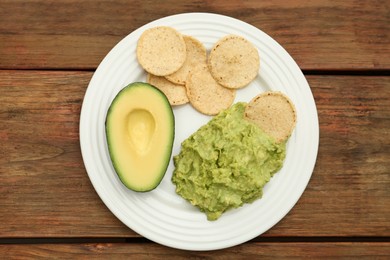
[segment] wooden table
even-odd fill
[[[75,1],[33,0],[27,1],[1,0],[0,6],[0,256],[7,258],[49,257],[54,258],[138,258],[142,259],[202,257],[235,258],[264,257],[356,258],[390,258],[390,2],[385,0],[361,1],[241,1],[236,0],[194,1]],[[258,27],[284,46],[301,68],[308,80],[317,105],[320,127],[320,143],[317,161],[310,183],[300,200],[285,218],[264,234],[243,244],[228,249],[206,252],[190,252],[169,248],[149,241],[125,226],[107,209],[91,185],[82,160],[79,142],[79,120],[82,101],[90,79],[101,60],[118,41],[137,28],[153,20],[170,15],[185,12],[210,12],[232,16]]]

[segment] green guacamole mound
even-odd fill
[[[282,166],[285,156],[286,144],[282,143],[278,144],[258,127],[243,118],[246,103],[240,102],[216,116],[182,143],[182,148],[179,154],[174,157],[175,169],[171,180],[176,186],[176,192],[207,215],[207,220],[216,220],[228,209],[240,207],[245,203],[250,203],[262,196],[262,188]]]

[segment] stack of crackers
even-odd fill
[[[160,26],[145,30],[138,41],[137,50],[137,58],[142,67],[149,73],[147,81],[164,92],[172,105],[181,105],[190,102],[196,110],[207,115],[215,115],[231,106],[235,97],[236,89],[246,86],[257,76],[259,69],[259,55],[257,49],[248,41],[242,37],[234,35],[229,35],[219,40],[212,49],[208,57],[206,49],[200,41],[191,36],[184,35],[170,27]]]
[[[148,72],[147,81],[162,91],[167,97],[172,106],[181,105],[189,103],[198,111],[207,115],[215,115],[231,106],[235,98],[236,90],[245,87],[258,75],[260,64],[260,58],[256,47],[243,37],[235,35],[227,35],[216,42],[208,56],[206,49],[202,43],[194,37],[182,34],[173,28],[166,26],[159,26],[143,31],[137,45],[137,59],[141,66]],[[296,120],[296,114],[294,106],[288,97],[279,92],[267,92],[257,96],[249,103],[245,112],[245,117],[260,127],[279,142],[286,141],[295,126]]]

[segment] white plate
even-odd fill
[[[114,215],[130,228],[141,235],[155,242],[171,247],[190,250],[215,250],[237,245],[253,238],[268,230],[285,216],[295,204],[307,186],[315,164],[318,149],[319,131],[316,107],[310,88],[303,74],[292,58],[277,42],[260,30],[244,22],[228,17],[214,14],[198,13],[190,13],[171,16],[154,21],[134,31],[118,43],[105,57],[92,77],[84,98],[80,121],[80,141],[83,159],[90,179],[99,196]],[[257,47],[261,58],[260,72],[258,77],[247,87],[238,91],[235,101],[248,101],[257,94],[267,90],[279,90],[288,95],[296,105],[298,122],[287,146],[287,155],[283,167],[265,187],[263,198],[238,209],[228,211],[218,220],[213,222],[207,221],[206,216],[175,193],[171,178],[173,170],[172,159],[162,183],[153,191],[146,193],[133,192],[124,187],[118,178],[111,164],[107,148],[105,133],[105,119],[107,110],[114,97],[123,87],[132,82],[146,80],[146,75],[139,65],[136,58],[136,45],[140,35],[144,30],[159,25],[171,26],[184,34],[193,36],[203,42],[208,50],[220,38],[228,34],[236,34],[245,37]],[[211,118],[201,115],[188,104],[174,109],[176,125],[173,155],[179,154],[181,142]]]

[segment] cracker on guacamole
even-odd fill
[[[246,103],[239,102],[216,116],[205,125],[183,142],[180,153],[174,157],[175,170],[171,179],[176,186],[176,192],[207,215],[207,220],[216,220],[227,210],[240,207],[245,203],[250,203],[262,196],[262,188],[282,166],[285,156],[286,146],[285,142],[278,143],[254,124],[244,119],[244,114]]]

